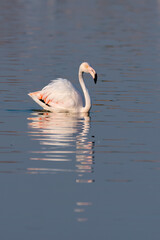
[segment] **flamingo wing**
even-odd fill
[[[28,94],[36,101],[36,102],[44,108],[48,110],[51,109],[60,111],[71,110],[78,110],[80,106],[81,107],[83,106],[81,96],[71,83],[71,82],[65,79],[59,78],[57,79],[52,81],[40,91]]]

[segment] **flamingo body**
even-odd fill
[[[97,75],[94,69],[90,67],[88,63],[83,63],[80,65],[79,72],[79,81],[81,86],[84,93],[85,101],[85,107],[83,107],[83,103],[81,95],[79,93],[74,87],[71,82],[66,79],[59,78],[55,80],[53,80],[46,86],[40,91],[33,92],[28,94],[30,97],[42,107],[46,110],[54,112],[87,112],[90,110],[91,106],[91,102],[89,94],[82,77],[84,71],[85,72],[89,73],[94,77],[95,75],[96,82],[97,78]]]

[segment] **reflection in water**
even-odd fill
[[[93,172],[94,154],[93,147],[94,149],[94,141],[89,140],[88,134],[90,127],[90,118],[87,114],[79,115],[75,115],[60,113],[56,114],[47,112],[33,112],[28,119],[29,132],[29,136],[35,141],[39,142],[41,146],[41,150],[37,151],[35,150],[31,151],[32,157],[31,155],[30,160],[35,161],[41,161],[45,162],[45,167],[40,167],[38,163],[36,167],[28,168],[27,171],[30,174],[37,174],[41,173],[46,174],[67,173],[76,173],[76,183],[93,183],[95,179],[92,179],[90,174]],[[74,210],[75,213],[80,213],[85,211],[85,207],[93,204],[90,202],[82,202],[78,201]],[[77,218],[77,221],[82,222],[87,220],[87,218]],[[47,166],[47,162],[50,163],[48,168]]]
[[[73,172],[78,172],[82,177],[83,173],[92,172],[93,154],[93,142],[89,141],[87,136],[90,126],[90,121],[89,116],[83,115],[83,119],[81,118],[82,116],[78,116],[59,114],[55,114],[47,112],[42,112],[38,113],[32,113],[32,117],[28,118],[29,122],[28,125],[33,130],[28,133],[32,138],[32,140],[38,140],[42,146],[41,151],[33,151],[31,152],[33,156],[29,159],[34,160],[48,161],[59,162],[69,162],[73,160],[75,154],[76,162],[75,169],[64,169],[46,168],[45,167],[45,171],[52,172],[62,171]],[[37,173],[43,171],[44,169],[37,168],[35,169],[27,169],[30,171],[34,171]],[[76,181],[77,182],[81,181],[78,178]],[[90,183],[93,180],[89,180]]]

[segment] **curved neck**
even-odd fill
[[[83,107],[82,108],[81,112],[88,112],[90,110],[91,106],[91,100],[89,95],[88,90],[85,85],[84,83],[83,76],[83,71],[82,73],[81,69],[79,69],[79,81],[84,94],[85,102],[85,106]]]

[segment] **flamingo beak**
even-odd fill
[[[90,67],[89,72],[93,78],[96,85],[97,79],[97,74],[93,68],[91,68]]]
[[[94,79],[95,85],[97,81],[97,73],[95,73]]]

